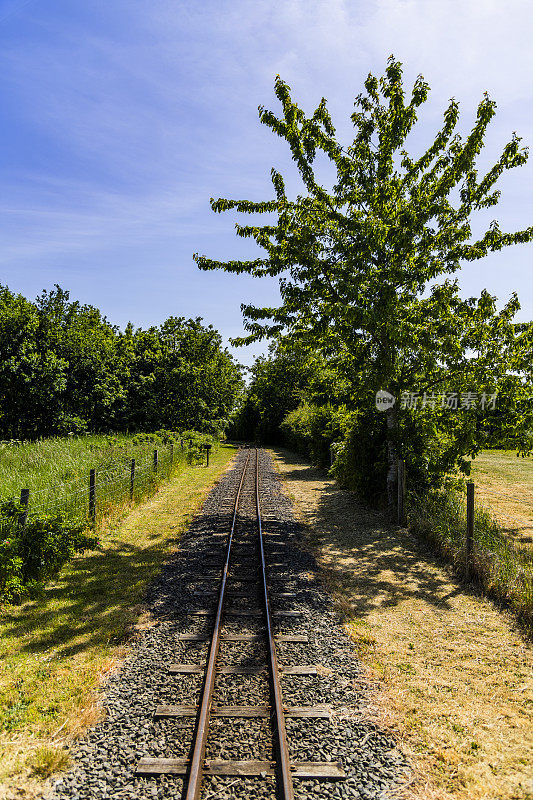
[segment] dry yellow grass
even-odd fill
[[[307,526],[309,543],[323,567],[325,579],[347,617],[346,627],[371,678],[378,679],[380,690],[377,694],[383,722],[392,726],[414,763],[415,779],[407,793],[412,797],[439,800],[531,800],[533,796],[533,751],[531,649],[513,626],[512,618],[494,607],[488,600],[471,595],[427,549],[406,531],[385,523],[380,516],[360,506],[352,493],[342,490],[306,461],[287,451],[275,450],[276,463],[302,522]]]
[[[145,588],[172,551],[212,485],[227,467],[235,448],[223,446],[211,454],[210,467],[186,468],[162,486],[151,499],[113,522],[109,520],[101,536],[101,548],[74,559],[62,572],[57,581],[47,587],[42,597],[17,607],[3,607],[0,619],[0,799],[44,798],[50,783],[47,777],[66,767],[68,756],[65,746],[100,717],[102,712],[95,691],[109,672],[117,668],[125,654],[131,633],[151,624],[140,604]]]
[[[515,451],[495,450],[487,450],[477,456],[472,465],[472,478],[475,482],[477,498],[494,516],[503,529],[516,543],[533,549],[533,457],[523,458],[517,457]]]

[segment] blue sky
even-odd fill
[[[208,203],[211,195],[262,200],[271,196],[270,169],[274,165],[285,174],[290,189],[299,189],[285,145],[258,121],[257,105],[278,109],[272,86],[278,73],[289,83],[298,102],[311,112],[325,95],[341,138],[350,141],[349,115],[367,72],[382,73],[390,52],[403,61],[408,84],[421,72],[433,87],[411,145],[414,152],[431,141],[449,97],[457,97],[462,110],[461,131],[467,133],[484,90],[499,104],[479,167],[494,161],[515,129],[527,144],[533,144],[533,48],[533,6],[529,0],[282,0],[227,0],[187,2],[154,0],[0,0],[1,185],[0,282],[30,298],[57,282],[75,298],[100,307],[113,323],[145,326],[161,322],[170,315],[201,316],[228,337],[242,333],[240,302],[276,303],[276,282],[198,271],[191,255],[196,251],[218,259],[249,257],[255,246],[234,236],[235,216],[212,214]],[[466,266],[460,277],[465,294],[478,294],[484,286],[504,301],[516,289],[522,302],[521,319],[533,319],[532,245],[522,245]],[[479,222],[498,218],[505,231],[533,224],[533,159],[524,167],[504,175],[502,201]],[[236,350],[238,359],[247,364],[263,345]]]

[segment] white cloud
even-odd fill
[[[533,7],[528,0],[506,0],[505,4],[497,0],[377,0],[375,15],[365,30],[375,50],[393,51],[407,62],[412,70],[427,72],[437,92],[451,92],[471,100],[478,99],[481,91],[487,91],[505,103],[532,97],[529,78],[533,65],[533,53],[530,46],[533,18]]]
[[[178,191],[134,197],[84,187],[77,183],[72,185],[58,181],[55,186],[48,186],[47,202],[42,195],[34,205],[23,203],[0,206],[0,213],[4,222],[0,237],[0,264],[12,265],[20,260],[49,258],[55,254],[84,253],[104,250],[108,247],[148,247],[155,241],[165,238],[177,239],[195,234],[199,237],[205,235],[205,226],[195,220],[195,213],[204,201],[203,194],[188,193],[184,195]],[[58,195],[76,198],[76,207],[69,208],[67,204],[59,202]]]

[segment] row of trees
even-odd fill
[[[241,369],[222,346],[221,337],[212,326],[203,326],[201,319],[169,318],[162,325],[136,330],[130,323],[123,332],[108,321],[97,308],[70,300],[69,293],[57,286],[54,290],[44,292],[33,302],[0,286],[0,437],[30,439],[43,436],[91,431],[157,430],[164,428],[175,430],[191,429],[215,433],[224,427],[242,389]]]
[[[533,447],[527,433],[533,429],[533,324],[516,324],[519,301],[514,293],[501,310],[486,289],[478,297],[462,298],[455,275],[463,265],[510,245],[531,242],[533,227],[513,233],[503,232],[495,220],[478,239],[472,237],[471,219],[475,213],[496,205],[501,195],[495,184],[505,171],[525,164],[529,153],[514,133],[491,168],[479,176],[476,164],[496,104],[486,95],[479,104],[475,123],[466,138],[458,133],[459,108],[454,98],[445,111],[442,126],[427,151],[411,157],[405,143],[417,119],[417,110],[427,99],[429,87],[420,75],[406,98],[401,64],[392,56],[381,79],[369,74],[351,117],[355,138],[346,146],[339,142],[324,98],[310,117],[292,99],[289,86],[277,77],[274,90],[283,110],[280,117],[260,106],[260,121],[287,142],[305,191],[294,199],[288,198],[282,174],[272,169],[274,198],[263,202],[221,199],[210,201],[214,212],[233,210],[255,216],[267,213],[267,224],[236,225],[237,235],[255,240],[265,254],[253,260],[221,262],[195,255],[200,268],[278,277],[282,303],[275,308],[242,307],[247,335],[236,342],[248,343],[268,337],[276,342],[269,359],[257,362],[248,396],[237,422],[242,431],[254,425],[259,436],[270,436],[280,427],[282,414],[302,404],[300,418],[293,413],[290,422],[295,432],[308,426],[320,438],[343,442],[337,461],[354,484],[370,496],[386,485],[389,504],[396,494],[398,456],[406,460],[412,485],[433,486],[452,471],[468,471],[470,461],[497,427],[501,436],[514,439],[524,453]],[[468,407],[453,412],[439,405],[401,409],[399,399],[403,391],[415,394],[474,393],[479,397],[498,395],[497,411]],[[383,413],[375,407],[377,391],[385,390],[398,400]],[[321,183],[314,165],[317,156],[323,175],[326,162],[336,177],[331,187]]]

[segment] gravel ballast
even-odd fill
[[[181,798],[184,784],[180,776],[140,777],[134,773],[140,757],[188,757],[194,728],[194,718],[152,719],[157,704],[195,704],[199,701],[203,675],[170,674],[167,667],[175,662],[205,664],[208,643],[180,641],[180,634],[211,634],[213,616],[194,616],[194,612],[213,612],[216,606],[216,591],[239,478],[247,452],[242,449],[231,468],[212,491],[182,540],[179,549],[147,592],[146,605],[154,624],[133,642],[128,658],[101,690],[106,717],[72,747],[73,768],[54,785],[53,800],[94,800],[104,798]],[[398,798],[410,769],[392,737],[378,727],[366,710],[372,703],[371,691],[333,604],[317,580],[317,565],[303,545],[302,533],[267,452],[260,451],[260,492],[272,611],[297,610],[301,617],[274,616],[275,634],[306,634],[309,643],[279,642],[278,659],[280,665],[318,665],[318,675],[281,676],[285,706],[329,705],[333,709],[330,719],[286,718],[289,751],[292,760],[340,762],[347,776],[340,780],[293,780],[297,798]],[[211,721],[207,758],[271,759],[274,751],[269,719],[217,719]],[[235,534],[235,556],[231,563],[236,576],[253,572],[249,558],[256,546],[253,464],[251,457]],[[213,703],[224,705],[264,705],[270,701],[266,675],[218,675]],[[275,783],[273,778],[205,777],[202,798],[275,798]],[[220,664],[263,665],[267,650],[262,642],[222,642],[219,659]],[[261,610],[260,595],[253,583],[235,580],[230,569],[228,591],[246,592],[247,596],[228,599],[227,610]],[[262,633],[262,618],[227,616],[223,633]]]

